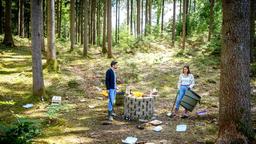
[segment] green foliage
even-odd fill
[[[50,119],[57,118],[58,114],[58,112],[64,107],[61,105],[50,105],[48,108],[47,114]]]
[[[68,81],[68,86],[71,88],[76,88],[80,85],[75,79],[73,80]]]
[[[41,129],[40,128],[41,126],[39,121],[23,118],[18,118],[18,122],[16,122],[12,124],[9,126],[3,125],[5,124],[0,124],[0,134],[4,134],[0,137],[0,143],[11,144],[18,144],[31,143],[31,139],[33,138],[41,133]]]

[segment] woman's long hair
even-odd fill
[[[190,70],[188,65],[185,65],[183,68],[183,74],[184,72],[184,68],[187,68],[188,70],[187,74],[190,74]]]

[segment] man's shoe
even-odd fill
[[[111,115],[111,116],[115,116],[113,117],[117,116],[116,113],[112,112]]]
[[[109,116],[109,121],[113,121],[113,117],[111,116]]]

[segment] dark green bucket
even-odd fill
[[[180,105],[189,111],[192,112],[198,102],[200,102],[201,97],[193,91],[191,90],[187,90],[182,100]]]

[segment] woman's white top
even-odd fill
[[[178,84],[178,88],[179,90],[181,85],[185,85],[190,87],[192,89],[195,83],[194,76],[191,74],[186,75],[182,73],[181,75],[180,73]]]

